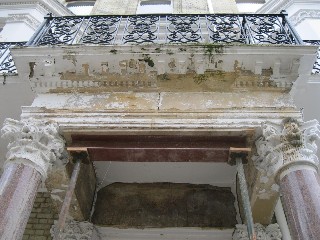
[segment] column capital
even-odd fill
[[[57,123],[50,121],[45,121],[33,119],[28,119],[19,121],[11,119],[6,119],[1,130],[1,137],[9,140],[7,156],[7,159],[4,166],[14,163],[21,163],[32,167],[38,171],[42,176],[44,178],[46,178],[48,169],[54,164],[62,164],[65,150],[65,142],[59,133],[59,128]]]
[[[261,224],[257,222],[254,226],[255,233],[257,237],[256,239],[259,240],[281,240],[282,236],[281,231],[278,224],[271,224],[265,227]],[[249,240],[247,229],[246,225],[242,224],[237,224],[234,232],[232,238],[232,240]]]
[[[92,239],[92,237],[94,230],[93,224],[87,221],[81,222],[73,220],[68,220],[65,225],[64,230],[60,235],[60,239],[73,239],[77,240],[86,239]],[[53,239],[55,235],[55,231],[57,227],[57,223],[55,220],[55,223],[51,228],[50,232]]]
[[[295,168],[292,166],[307,168],[312,168],[317,170],[319,161],[316,155],[317,151],[317,146],[315,141],[320,138],[320,126],[317,120],[313,120],[305,122],[300,122],[292,118],[285,118],[281,124],[277,124],[270,122],[266,122],[262,124],[262,136],[256,140],[257,155],[252,158],[257,169],[270,176],[279,174],[280,172],[284,172],[291,168]]]

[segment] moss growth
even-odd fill
[[[195,76],[194,77],[194,82],[199,85],[200,84],[208,80],[208,76],[207,76],[204,74],[200,74]]]
[[[117,52],[117,50],[116,49],[112,49],[111,51],[110,49],[110,53],[116,54]]]
[[[149,65],[147,66],[154,67],[154,65],[155,65],[153,61],[150,57],[151,56],[145,56],[143,60],[144,61]]]
[[[222,54],[224,50],[223,49],[223,45],[209,44],[207,44],[204,46],[205,50],[205,54],[209,54],[207,55],[211,56],[215,53],[216,54]]]
[[[166,81],[170,80],[169,75],[166,73],[158,75],[158,79],[161,81]]]

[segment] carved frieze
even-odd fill
[[[9,140],[7,158],[5,164],[20,163],[33,167],[46,179],[48,169],[52,166],[53,163],[58,164],[63,164],[65,155],[65,140],[60,136],[58,124],[48,121],[43,121],[34,119],[30,119],[18,121],[11,119],[6,119],[3,127],[1,130],[2,137]]]
[[[314,120],[302,123],[290,118],[291,119],[285,119],[282,124],[276,124],[269,122],[262,124],[262,135],[256,142],[258,156],[252,157],[256,167],[261,171],[265,173],[269,176],[276,174],[279,169],[284,165],[296,161],[305,161],[318,167],[318,159],[316,155],[317,149],[316,140],[320,138],[320,127],[317,120]]]
[[[281,231],[278,224],[271,224],[265,227],[262,225],[258,223],[257,222],[254,226],[255,233],[257,238],[255,239],[260,240],[281,240],[282,236]],[[247,226],[243,224],[237,224],[234,232],[232,238],[234,240],[249,240],[248,234],[247,231]]]

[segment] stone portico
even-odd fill
[[[246,214],[248,209],[244,208],[237,182],[237,168],[228,165],[231,148],[252,150],[244,170],[254,225],[255,235],[269,239],[280,239],[281,234],[277,225],[271,223],[280,194],[287,200],[284,206],[292,239],[302,239],[306,236],[316,240],[318,219],[316,215],[319,207],[316,203],[302,207],[288,205],[296,202],[298,195],[305,201],[316,198],[319,192],[317,165],[315,141],[318,137],[318,123],[314,121],[304,123],[300,112],[295,109],[290,93],[294,82],[309,74],[314,60],[315,46],[254,45],[243,45],[225,46],[205,44],[177,45],[150,45],[141,46],[74,46],[54,47],[48,46],[17,48],[12,51],[19,73],[29,81],[37,95],[31,106],[22,107],[21,121],[7,120],[2,135],[9,138],[8,163],[2,178],[0,188],[4,190],[2,195],[8,206],[1,209],[8,220],[0,224],[2,234],[9,239],[21,239],[39,183],[44,180],[58,211],[62,209],[68,187],[75,183],[74,194],[66,211],[62,213],[67,219],[67,224],[63,224],[64,234],[91,239],[119,234],[140,236],[137,228],[124,231],[101,223],[96,219],[95,225],[83,221],[92,220],[99,205],[103,205],[105,199],[99,199],[99,192],[121,179],[124,183],[131,183],[138,179],[142,184],[148,174],[160,176],[156,182],[164,183],[174,178],[173,183],[206,184],[219,188],[221,184],[219,174],[212,174],[210,181],[203,177],[201,182],[189,182],[189,177],[179,178],[191,165],[200,170],[198,176],[203,175],[205,166],[220,170],[228,176],[228,191],[237,201],[232,206],[238,216],[235,222],[246,224]],[[169,239],[172,233],[177,234],[181,237],[188,235],[198,239],[225,239],[230,238],[239,239],[248,238],[245,225],[237,225],[235,233],[231,227],[221,224],[213,226],[223,228],[206,230],[178,228],[173,230],[167,229],[164,234],[158,228],[142,233],[150,237],[163,234]],[[125,177],[109,179],[107,184],[99,186],[105,176],[110,177],[107,166],[111,164],[132,168]],[[297,214],[289,214],[288,209],[294,208],[298,211],[307,212],[307,226],[294,225]],[[136,179],[131,175],[140,164],[151,167]],[[214,202],[216,207],[223,202],[210,191],[206,207]],[[79,156],[85,157],[75,180],[72,173]],[[162,166],[166,173],[177,163],[182,163],[171,175],[161,175],[156,167]],[[302,179],[298,183],[315,188],[296,195],[300,188],[298,184],[292,184],[297,178]],[[106,168],[102,175],[95,176],[94,165]],[[199,188],[192,185],[195,193]],[[209,224],[200,227],[213,227]],[[19,205],[23,208],[9,207]],[[199,227],[194,224],[187,227]],[[20,222],[16,222],[17,214]]]

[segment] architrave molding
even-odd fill
[[[296,26],[306,19],[310,18],[313,19],[320,19],[320,9],[301,9],[289,18],[290,19],[290,23]]]
[[[32,1],[28,0],[0,0],[0,8],[8,8],[8,6],[15,8],[15,7],[20,9],[23,8],[30,8],[30,7],[34,8],[38,8],[39,6],[45,10],[46,11],[40,11],[46,13],[52,12],[54,16],[59,16],[74,15],[70,10],[57,0],[36,0]]]
[[[317,0],[311,0],[307,1],[303,0],[279,0],[270,0],[262,6],[256,13],[261,14],[274,14],[279,13],[282,11],[280,10],[285,10],[289,8],[291,5],[298,4],[305,4],[306,6],[306,7],[311,4],[319,4],[319,1]]]
[[[39,21],[30,14],[9,14],[7,20],[6,18],[6,23],[24,22],[25,23],[34,30],[35,30],[40,26],[41,22]]]

